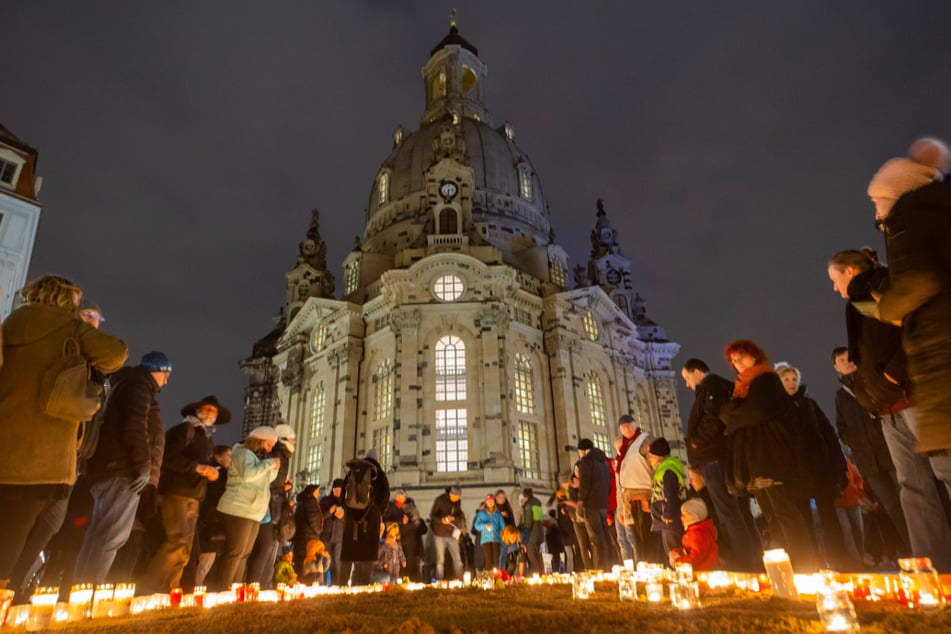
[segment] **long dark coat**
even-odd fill
[[[797,431],[798,415],[794,401],[786,392],[780,379],[774,372],[765,372],[751,381],[746,398],[734,398],[723,406],[720,414],[732,443],[732,455],[733,485],[740,491],[750,489],[757,479],[770,480],[803,489],[804,463],[801,440]]]
[[[885,223],[890,285],[878,304],[882,320],[902,320],[902,338],[912,385],[912,398],[918,418],[918,451],[923,453],[951,448],[951,388],[951,252],[951,183],[939,181],[905,194],[893,206]]]
[[[367,509],[357,510],[345,507],[344,524],[341,555],[341,561],[377,561],[382,515],[389,501],[390,493],[387,476],[377,461],[370,458],[364,459],[375,465],[377,469],[377,477],[374,481],[371,501]],[[343,498],[346,499],[346,491]],[[345,477],[345,482],[349,479]]]

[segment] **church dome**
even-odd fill
[[[412,133],[400,127],[393,134],[393,149],[383,162],[374,180],[366,213],[366,227],[361,248],[366,252],[392,255],[401,248],[415,244],[420,235],[420,222],[433,212],[433,167],[448,158],[466,172],[465,178],[459,177],[455,186],[462,189],[467,204],[466,217],[481,233],[477,239],[498,247],[506,254],[525,247],[511,244],[515,240],[526,240],[538,245],[547,244],[550,236],[550,221],[540,182],[529,158],[514,141],[514,131],[509,123],[495,128],[483,100],[487,68],[477,55],[477,49],[462,37],[454,25],[449,34],[432,50],[430,59],[422,69],[425,97],[425,107],[418,130]]]
[[[523,199],[547,219],[547,209],[543,198],[539,181],[529,158],[505,133],[512,128],[507,124],[495,130],[480,120],[464,117],[458,123],[465,146],[465,162],[474,172],[473,187],[478,190]],[[405,136],[381,165],[380,174],[388,174],[388,189],[387,202],[401,199],[426,189],[426,170],[436,162],[434,144],[452,119],[448,117],[425,124],[416,132]],[[374,184],[370,202],[369,217],[373,216],[381,204],[378,178]],[[527,173],[530,178],[531,201],[522,196],[521,173]],[[547,224],[542,230],[547,234]]]

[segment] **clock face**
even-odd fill
[[[621,280],[621,276],[620,272],[615,269],[609,269],[606,276],[608,282],[613,285],[617,285]]]
[[[450,181],[443,181],[440,186],[439,191],[442,197],[447,200],[450,200],[455,197],[458,192],[458,187],[454,182]]]

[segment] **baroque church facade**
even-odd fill
[[[566,251],[556,244],[540,181],[528,156],[516,145],[511,124],[494,125],[482,98],[486,69],[476,50],[453,26],[422,68],[426,106],[417,131],[395,130],[392,149],[373,181],[364,232],[344,261],[342,298],[337,300],[315,209],[294,269],[287,274],[287,297],[279,323],[240,364],[247,376],[244,430],[283,419],[296,430],[298,441],[290,469],[298,486],[341,478],[348,460],[374,448],[393,488],[407,488],[423,510],[450,485],[459,484],[470,501],[498,488],[531,487],[540,495],[553,491],[572,468],[579,439],[590,438],[610,457],[620,414],[633,413],[645,431],[668,438],[676,454],[685,455],[672,359],[680,349],[647,314],[602,203],[599,199],[589,262],[569,272]]]

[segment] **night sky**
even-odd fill
[[[271,328],[313,208],[318,208],[339,298],[342,288],[341,264],[363,224],[371,186],[398,124],[415,131],[425,98],[419,69],[447,30],[449,7],[458,6],[458,27],[489,67],[485,101],[497,126],[507,120],[538,171],[558,241],[570,253],[569,268],[587,261],[597,198],[602,197],[649,313],[683,347],[676,362],[698,355],[723,375],[729,371],[720,351],[732,338],[752,337],[776,360],[800,365],[806,383],[830,416],[836,383],[828,352],[845,341],[843,306],[826,275],[826,261],[837,249],[881,244],[865,189],[876,168],[923,133],[951,139],[951,3],[940,1],[568,3],[495,1],[443,2],[45,1],[7,0],[0,9],[0,122],[38,150],[44,207],[29,276],[55,272],[76,280],[105,310],[104,329],[128,341],[132,363],[151,348],[167,352],[176,367],[161,398],[167,426],[177,422],[180,405],[215,392],[240,420],[245,379],[237,364]],[[221,430],[220,440],[237,440],[239,421]],[[681,390],[681,411],[686,418],[693,395]]]

